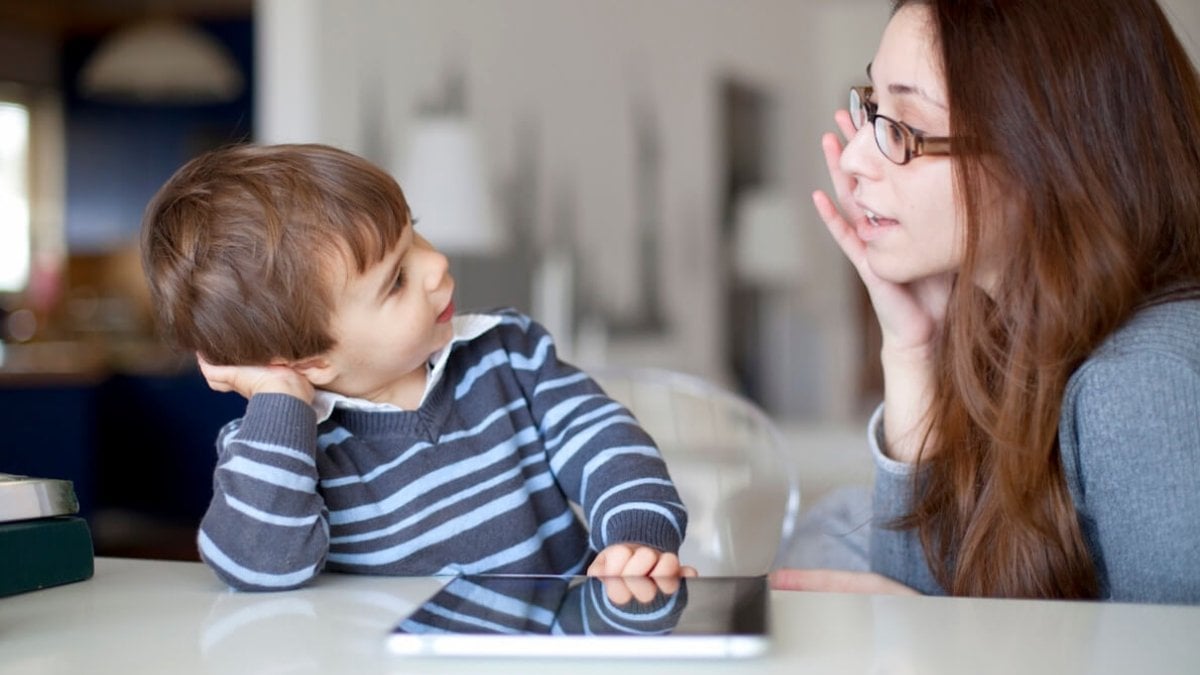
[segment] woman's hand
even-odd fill
[[[866,243],[858,236],[856,226],[867,217],[854,201],[856,179],[842,170],[840,164],[843,146],[835,133],[827,133],[822,138],[822,146],[840,209],[825,192],[819,190],[813,193],[814,205],[833,237],[855,268],[867,289],[883,332],[885,347],[901,352],[923,351],[928,349],[944,316],[950,288],[951,275],[947,274],[930,277],[905,284],[898,284],[881,279],[872,270],[868,261]],[[839,110],[834,118],[844,136],[849,138],[856,133],[847,111]]]
[[[841,169],[843,146],[835,133],[822,136],[822,145],[827,165],[838,200],[838,205],[823,191],[814,192],[813,199],[816,209],[837,243],[857,271],[867,290],[881,328],[883,343],[881,355],[885,386],[884,429],[886,436],[885,452],[896,460],[913,462],[932,437],[925,434],[933,387],[933,346],[946,312],[953,276],[950,272],[901,284],[886,280],[876,275],[869,264],[867,244],[858,235],[857,225],[865,223],[866,215],[853,199],[857,180]],[[835,120],[845,138],[851,138],[856,133],[847,111],[839,110],[835,115]]]
[[[780,569],[770,573],[770,584],[773,589],[824,592],[905,595],[920,595],[916,591],[891,579],[874,573],[854,572],[826,569]]]
[[[260,393],[279,393],[291,395],[311,404],[316,393],[310,381],[297,371],[286,365],[248,366],[217,366],[206,361],[201,355],[197,353],[197,360],[201,371],[211,389],[221,392],[235,391],[248,400],[254,395]]]

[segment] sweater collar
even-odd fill
[[[443,376],[446,364],[453,347],[457,344],[469,342],[490,330],[500,323],[501,316],[486,314],[465,314],[452,317],[453,329],[453,336],[446,346],[432,355],[426,364],[427,375],[425,388],[418,408],[426,402],[431,392]],[[382,403],[360,398],[350,397],[329,391],[317,390],[312,405],[319,423],[329,418],[335,408],[340,408],[372,412],[388,412],[405,411],[392,403]]]

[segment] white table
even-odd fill
[[[1200,673],[1200,607],[875,596],[774,592],[771,599],[775,646],[770,656],[750,661],[708,662],[580,661],[549,663],[527,660],[407,660],[384,652],[384,635],[402,615],[440,588],[439,579],[366,577],[326,574],[305,590],[266,594],[229,592],[201,563],[98,558],[94,579],[0,599],[0,674],[271,673],[539,672],[606,673],[726,672],[797,673]]]

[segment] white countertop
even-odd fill
[[[205,566],[195,563],[99,558],[92,580],[0,599],[0,674],[100,673],[362,673],[448,672],[551,673],[566,671],[567,663],[524,660],[405,659],[385,652],[384,637],[398,620],[441,586],[440,579],[323,575],[310,588],[262,595],[228,591]],[[572,660],[571,673],[703,672],[820,673],[1200,673],[1200,607],[772,592],[774,647],[770,656],[749,661],[704,662]]]

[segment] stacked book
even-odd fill
[[[94,555],[90,531],[85,520],[78,516],[79,507],[71,481],[22,476],[0,473],[0,597],[87,579],[93,575]]]

